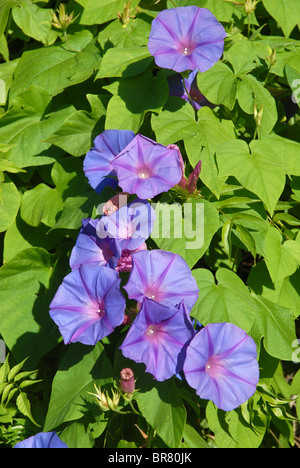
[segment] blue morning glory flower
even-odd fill
[[[115,327],[121,325],[124,319],[124,314],[126,302],[120,290],[120,280],[118,272],[105,266],[99,266],[97,263],[83,264],[66,276],[56,292],[55,296],[50,305],[50,316],[58,326],[65,344],[73,342],[80,342],[87,345],[94,345],[100,340],[114,331]]]
[[[17,443],[13,448],[69,448],[58,436],[55,432],[41,432],[24,440]]]
[[[257,354],[256,345],[253,339],[243,330],[231,323],[212,323],[207,325],[197,333],[189,345],[187,351],[183,369],[185,377],[189,385],[195,389],[200,398],[213,401],[217,407],[226,411],[233,410],[245,402],[255,393],[257,384],[259,380],[259,369],[257,359]]]
[[[158,249],[156,250],[146,250],[137,252],[132,255],[133,265],[128,282],[124,288],[127,292],[130,298],[140,302],[146,297],[165,305],[176,306],[183,300],[188,311],[191,311],[198,298],[199,289],[188,265],[180,255]]]
[[[208,9],[195,6],[187,6],[163,10],[159,13],[153,21],[149,38],[148,47],[150,54],[154,56],[156,65],[162,68],[171,69],[178,72],[197,69],[202,73],[209,69],[221,58],[224,48],[224,41],[226,34],[224,27],[219,23],[215,17]]]
[[[182,370],[187,345],[195,334],[190,318],[183,301],[176,307],[171,307],[160,304],[148,298],[144,298],[139,313],[131,325],[129,330],[120,348],[124,356],[137,362],[146,364],[146,371],[152,374],[156,380],[163,381],[170,378],[174,375]]]
[[[135,137],[117,157],[111,162],[117,174],[118,182],[123,191],[131,194],[135,194],[141,199],[150,199],[154,197],[159,193],[166,192],[180,182],[182,175],[178,153],[175,149],[164,146],[138,133]]]
[[[115,189],[118,185],[115,172],[112,163],[113,159],[120,153],[135,136],[134,132],[126,130],[106,130],[99,135],[98,135],[94,141],[94,146],[87,154],[84,160],[83,167],[86,176],[91,186],[95,189],[97,193],[101,193],[106,186],[110,186]]]

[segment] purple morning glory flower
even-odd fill
[[[61,440],[55,432],[41,432],[24,440],[17,443],[13,448],[68,448],[68,446],[63,442]]]
[[[93,345],[106,336],[113,332],[114,328],[122,324],[124,319],[125,299],[120,290],[120,280],[118,272],[104,266],[100,266],[96,263],[82,265],[73,271],[65,277],[50,305],[50,316],[58,326],[65,343],[76,342],[80,342],[87,345]]]
[[[257,359],[257,354],[256,345],[253,339],[243,330],[231,323],[211,323],[206,326],[195,335],[187,350],[186,357],[183,369],[188,384],[195,389],[200,398],[212,400],[218,408],[228,411],[236,408],[249,399],[255,392],[257,384],[259,380],[259,369]]]
[[[212,106],[203,95],[199,90],[197,84],[197,78],[198,70],[196,69],[189,74],[188,78],[182,78],[180,74],[172,75],[168,77],[169,90],[170,96],[176,96],[181,98],[190,103],[197,112],[201,107],[206,106]]]
[[[150,54],[154,56],[156,65],[160,67],[174,70],[180,72],[197,69],[203,73],[209,69],[221,58],[224,48],[224,41],[226,34],[224,27],[219,23],[215,17],[208,9],[195,6],[188,6],[162,10],[153,21],[149,38],[148,47]]]
[[[161,381],[168,379],[182,370],[185,355],[186,347],[195,333],[183,300],[178,307],[171,307],[160,304],[146,297],[138,314],[131,326],[124,341],[120,347],[124,356],[137,362],[146,364],[146,371],[152,374],[156,380]]]
[[[107,237],[114,239],[117,241],[122,251],[127,250],[133,251],[139,248],[150,235],[152,231],[155,218],[155,212],[151,205],[144,200],[138,200],[138,199],[122,207],[110,215],[108,216],[103,216],[100,220],[97,227],[97,232],[99,237],[104,239]]]
[[[188,311],[192,309],[197,300],[199,291],[195,278],[194,278],[188,265],[180,255],[161,250],[145,250],[132,254],[133,265],[127,285],[124,287],[128,294],[129,298],[134,299],[139,302],[142,302],[143,298],[147,297],[165,305],[176,306],[183,300]]]
[[[134,132],[126,130],[106,130],[99,135],[98,135],[94,141],[94,146],[87,154],[83,163],[83,167],[85,174],[88,179],[91,186],[99,193],[108,185],[115,189],[117,186],[116,174],[112,165],[113,160],[127,145],[135,136]]]
[[[99,222],[99,219],[93,219],[87,218],[82,220],[82,225],[74,247],[73,247],[70,258],[70,266],[73,270],[77,268],[82,264],[97,262],[98,265],[107,265],[112,268],[116,267],[117,263],[121,256],[121,248],[116,239],[110,237],[100,238],[97,233],[97,226]]]
[[[113,160],[112,165],[116,171],[120,186],[123,191],[136,195],[141,199],[145,199],[152,198],[159,193],[168,191],[172,187],[179,183],[181,179],[181,171],[178,153],[175,149],[169,148],[157,143],[146,137],[138,134],[117,157]]]

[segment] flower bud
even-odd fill
[[[112,214],[119,209],[126,205],[128,200],[128,196],[129,194],[125,192],[121,192],[123,193],[117,194],[114,196],[103,205],[103,215],[108,216]]]
[[[121,382],[120,380],[121,388],[124,393],[131,394],[134,392],[135,388],[135,384],[134,375],[133,371],[129,368],[125,368],[120,372]]]
[[[251,14],[255,12],[256,7],[258,3],[258,1],[254,0],[246,0],[244,5],[246,14]]]
[[[101,387],[97,388],[96,384],[94,385],[95,387],[96,393],[87,392],[96,397],[97,402],[99,406],[102,411],[116,410],[118,406],[120,398],[120,394],[115,392],[112,389],[112,399],[108,394],[108,392],[105,393],[101,391]]]

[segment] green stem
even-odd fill
[[[135,414],[140,416],[141,414],[134,408],[132,400],[131,401],[130,399],[129,404]]]
[[[77,50],[73,48],[72,47],[69,43],[66,29],[63,30],[63,31],[65,42],[68,48],[73,52],[78,53],[82,51],[78,50]]]

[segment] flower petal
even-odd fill
[[[186,359],[183,368],[186,379],[189,385],[195,389],[200,398],[212,400],[218,408],[229,411],[239,406],[250,398],[255,392],[259,377],[259,371],[257,357],[256,345],[253,339],[247,335],[245,331],[230,323],[213,323],[208,325],[198,332],[189,345],[187,350]]]
[[[133,263],[133,267],[127,284],[125,288],[130,298],[137,300],[141,303],[144,297],[149,297],[162,304],[173,306],[178,305],[183,299],[188,310],[190,311],[197,300],[199,291],[196,281],[192,275],[189,267],[183,258],[177,254],[157,249],[158,250],[136,252],[132,255]]]
[[[109,185],[116,189],[117,185],[116,175],[112,163],[113,159],[120,153],[134,137],[134,132],[125,130],[106,130],[94,139],[94,146],[87,154],[84,160],[83,166],[85,174],[88,179],[91,186],[100,194],[105,186]]]

